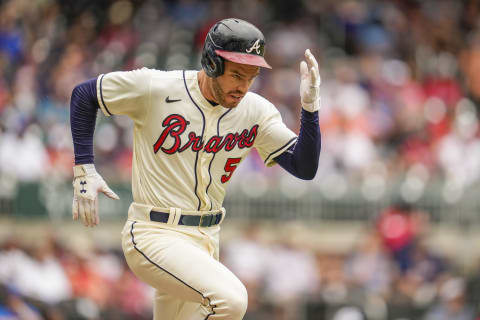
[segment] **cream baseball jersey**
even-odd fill
[[[219,105],[213,106],[202,96],[198,83],[197,71],[161,71],[144,68],[132,71],[107,73],[98,77],[97,84],[97,98],[102,111],[107,116],[118,114],[130,116],[134,123],[134,141],[132,165],[132,190],[134,202],[164,208],[175,207],[187,210],[216,210],[221,208],[225,194],[226,187],[235,170],[252,148],[256,148],[267,166],[274,165],[273,158],[279,155],[294,143],[297,137],[282,121],[280,114],[273,104],[255,93],[248,92],[237,107],[229,109]]]

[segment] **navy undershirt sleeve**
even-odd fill
[[[70,107],[70,116],[71,130],[74,148],[75,160],[75,164],[86,164],[94,162],[93,143],[93,138],[97,113],[99,106],[97,98],[96,82],[96,78],[84,82],[76,86],[72,92]]]
[[[274,159],[279,165],[293,175],[301,179],[310,180],[315,177],[318,167],[319,158],[321,147],[321,137],[319,125],[318,112],[309,112],[302,109],[301,120],[301,125],[299,135],[296,143]]]

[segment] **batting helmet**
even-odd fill
[[[261,31],[253,25],[246,21],[234,18],[230,18],[219,21],[209,30],[204,43],[201,62],[203,68],[207,75],[211,77],[218,77],[224,73],[224,59],[241,64],[245,64],[269,68],[272,67],[264,60],[264,50],[265,40]]]

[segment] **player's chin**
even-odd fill
[[[243,97],[237,97],[230,95],[228,95],[227,99],[224,100],[223,106],[227,108],[234,108],[238,106],[238,105],[241,101]]]
[[[224,104],[223,107],[231,109],[232,108],[236,108],[238,105],[238,103],[233,104],[231,103],[227,104]]]

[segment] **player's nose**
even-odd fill
[[[249,88],[250,84],[250,82],[248,81],[240,81],[237,86],[236,90],[243,95],[245,95]]]

